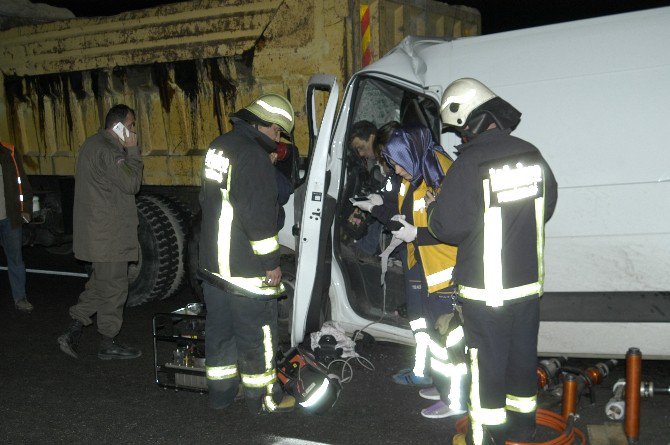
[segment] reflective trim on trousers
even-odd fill
[[[230,365],[226,366],[206,366],[206,375],[207,379],[212,380],[220,380],[234,378],[238,376],[238,371],[236,365]]]
[[[479,383],[478,348],[470,348],[471,372],[472,377],[470,394],[471,407],[470,408],[470,416],[473,433],[473,441],[475,445],[483,445],[484,437],[483,425],[500,425],[506,423],[506,413],[505,408],[487,409],[481,407],[481,397],[479,391]]]
[[[523,397],[515,396],[508,394],[506,396],[506,409],[512,411],[520,413],[530,413],[535,411],[537,407],[537,395],[530,397]]]

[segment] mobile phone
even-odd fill
[[[368,200],[367,196],[354,196],[349,199],[351,203],[359,202]]]
[[[112,129],[115,133],[120,138],[122,142],[125,142],[126,138],[130,135],[128,130],[123,123],[119,122],[118,123],[114,125]]]

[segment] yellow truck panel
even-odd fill
[[[287,94],[297,111],[295,143],[303,155],[309,148],[304,106],[306,85],[311,75],[318,72],[336,73],[342,84],[367,62],[377,59],[407,35],[456,37],[480,34],[481,18],[475,9],[427,0],[230,0],[226,1],[202,0],[162,6],[108,17],[83,18],[19,27],[0,32],[0,68],[3,87],[0,91],[0,139],[11,141],[23,151],[27,171],[34,175],[73,175],[77,150],[85,138],[98,130],[107,110],[115,103],[125,103],[136,110],[138,132],[145,162],[144,181],[145,185],[186,186],[199,185],[202,157],[211,139],[230,129],[229,116],[263,91]]]

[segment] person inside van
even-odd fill
[[[360,174],[360,182],[357,192],[364,195],[378,192],[383,186],[385,176],[389,173],[389,169],[381,154],[379,146],[375,142],[377,128],[374,123],[366,120],[360,120],[353,124],[349,133],[349,146],[351,150],[354,167]],[[351,237],[354,241],[351,247],[353,257],[365,262],[377,263],[379,259],[375,256],[380,253],[380,239],[383,227],[379,221],[355,207],[351,207],[346,226]]]
[[[376,136],[382,154],[401,182],[395,194],[370,194],[367,200],[354,203],[356,207],[368,212],[390,228],[396,226],[392,233],[398,242],[404,243],[406,248],[402,256],[407,307],[407,314],[416,343],[414,367],[401,370],[392,377],[396,383],[415,386],[429,386],[434,383],[437,388],[426,388],[419,392],[422,397],[438,401],[422,412],[422,416],[430,418],[442,418],[464,413],[460,395],[451,401],[447,391],[454,366],[449,362],[446,344],[436,326],[443,315],[453,313],[455,301],[451,273],[456,260],[456,248],[438,241],[427,230],[428,223],[424,198],[427,192],[437,188],[452,162],[433,139],[429,129],[424,127],[405,129],[397,122],[391,122],[381,127]],[[463,332],[453,323],[448,323],[445,333],[456,332],[451,337],[452,341]],[[460,383],[453,385],[453,395],[458,393]],[[458,367],[459,376],[465,374],[464,365]],[[427,375],[426,368],[429,361],[431,365],[431,375]]]

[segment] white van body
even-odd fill
[[[305,185],[307,189],[304,212],[298,212],[299,236],[288,235],[293,224],[288,219],[281,241],[299,251],[293,314],[293,343],[304,338],[310,303],[313,308],[319,277],[318,265],[327,257],[331,266],[327,285],[331,317],[351,333],[362,328],[377,339],[411,344],[414,340],[407,326],[392,317],[388,307],[362,313],[353,302],[354,280],[338,252],[338,212],[346,197],[348,128],[361,117],[378,119],[376,125],[408,113],[406,109],[381,117],[379,103],[385,103],[384,95],[392,97],[395,91],[427,107],[428,125],[435,126],[435,109],[447,84],[463,76],[477,78],[523,113],[521,123],[513,134],[536,145],[550,164],[559,184],[558,206],[546,229],[545,286],[538,350],[540,356],[622,357],[631,346],[640,348],[645,358],[670,359],[670,161],[670,11],[670,7],[450,41],[408,38],[383,58],[354,75],[347,85],[339,112],[335,112],[339,94],[334,77],[318,76],[316,84],[331,94],[318,129],[313,96],[308,91],[308,106],[315,142]],[[460,142],[453,133],[445,133],[435,132],[448,153]],[[361,99],[371,90],[381,101],[366,111]],[[327,199],[337,206],[332,223],[324,224]],[[332,247],[324,244],[323,230],[329,230]]]

